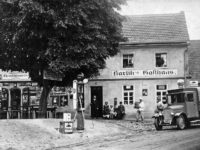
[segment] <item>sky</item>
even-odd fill
[[[156,14],[175,13],[179,13],[180,11],[184,11],[185,13],[186,21],[188,29],[188,32],[191,40],[200,40],[200,0],[128,0],[126,5],[122,6],[122,10],[119,12],[123,15],[127,15],[150,14]]]

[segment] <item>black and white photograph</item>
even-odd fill
[[[200,150],[200,13],[200,0],[195,0],[0,0],[0,150],[137,150]]]

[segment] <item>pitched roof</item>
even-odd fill
[[[192,77],[192,80],[196,80],[200,81],[200,40],[191,40],[190,43],[189,47],[188,45],[189,53],[189,72]]]
[[[126,19],[123,23],[123,35],[128,38],[128,41],[124,43],[154,43],[183,42],[187,42],[189,39],[189,37],[186,22],[184,12],[179,12],[181,13],[171,14],[163,14],[145,15],[129,16],[125,16]]]

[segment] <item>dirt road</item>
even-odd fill
[[[171,127],[165,127],[163,131],[156,131],[153,125],[152,121],[147,121],[143,123],[136,123],[135,121],[115,120],[104,120],[100,119],[96,120],[85,120],[85,130],[82,132],[78,132],[75,128],[73,134],[61,134],[58,130],[60,119],[25,119],[27,120],[20,119],[12,120],[0,120],[0,150],[68,150],[151,150],[200,150],[200,125],[195,127],[181,131]]]
[[[105,140],[104,138],[97,140],[99,141],[88,142],[80,145],[76,145],[68,147],[62,148],[60,146],[59,150],[61,149],[82,150],[134,150],[186,150],[199,150],[200,148],[200,126],[195,126],[185,130],[177,130],[176,128],[168,127],[163,129],[165,130],[161,131],[154,131],[156,130],[148,131],[143,131],[135,133],[136,132],[131,132],[128,135],[119,137],[120,138],[114,137],[106,138]]]

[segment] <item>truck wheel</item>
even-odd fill
[[[186,125],[186,123],[185,119],[183,115],[180,115],[177,119],[176,121],[178,129],[182,129],[181,130],[185,129]]]
[[[160,119],[159,118],[155,118],[154,123],[156,130],[162,130],[162,125],[160,125]]]

